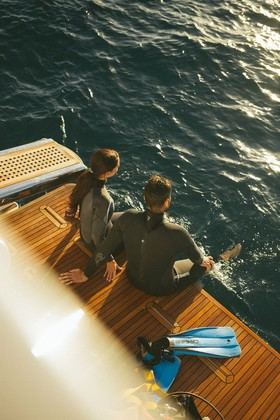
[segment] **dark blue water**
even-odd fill
[[[243,248],[240,258],[228,266],[218,269],[206,282],[206,289],[276,348],[280,348],[279,203],[280,148],[279,143],[280,121],[280,13],[278,0],[205,0],[179,1],[75,0],[0,0],[0,134],[1,150],[45,137],[51,137],[77,151],[87,163],[91,150],[106,146],[116,148],[122,156],[122,166],[118,176],[110,181],[119,210],[131,206],[142,207],[142,185],[151,173],[159,172],[174,181],[174,198],[170,216],[190,229],[205,252],[216,255],[225,248],[241,240]]]

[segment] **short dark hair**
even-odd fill
[[[159,208],[163,205],[167,198],[171,198],[172,186],[172,182],[166,178],[159,175],[152,175],[149,179],[145,186],[144,190],[144,194],[146,203],[150,208],[155,208],[153,207]]]

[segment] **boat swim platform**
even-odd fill
[[[195,393],[209,400],[222,414],[226,420],[273,419],[280,419],[280,355],[262,339],[208,293],[194,285],[177,294],[164,297],[155,297],[147,295],[130,285],[124,269],[111,284],[107,285],[103,279],[104,267],[101,267],[93,277],[86,283],[71,286],[74,293],[78,295],[87,313],[99,318],[102,322],[132,353],[136,354],[136,337],[143,335],[154,341],[169,332],[176,332],[203,326],[229,326],[234,329],[242,349],[241,357],[229,359],[214,359],[191,356],[183,356],[181,369],[170,391],[186,391]],[[80,244],[78,227],[63,220],[64,213],[73,184],[66,184],[10,213],[0,216],[0,230],[4,222],[11,232],[7,243],[15,253],[17,260],[24,261],[25,254],[32,252],[40,263],[45,263],[59,273],[75,267],[84,268],[89,258],[89,252]],[[206,413],[212,419],[216,418],[213,412]],[[19,241],[25,244],[24,250],[19,245]]]
[[[43,138],[43,139],[17,147],[0,151],[0,199],[32,188],[50,182],[68,174],[80,172],[86,168],[80,157],[76,153],[51,139]]]

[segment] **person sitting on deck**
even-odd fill
[[[81,239],[89,249],[94,250],[104,240],[112,226],[112,221],[117,217],[118,213],[113,214],[114,210],[114,202],[106,188],[105,184],[108,178],[112,177],[117,173],[120,163],[119,155],[114,149],[98,149],[91,157],[91,169],[85,171],[81,175],[69,198],[69,204],[65,213],[65,218],[68,220],[74,219],[79,207],[80,225],[80,231]]]
[[[102,262],[107,262],[105,277],[108,283],[115,277],[118,266],[112,255],[123,246],[127,257],[127,272],[129,280],[134,286],[148,294],[157,296],[168,295],[185,288],[211,270],[215,264],[211,256],[204,256],[187,230],[181,226],[168,221],[165,213],[170,206],[172,186],[170,180],[155,174],[148,181],[145,186],[144,194],[147,210],[143,211],[132,209],[125,211],[116,222],[104,242],[98,247],[95,255],[89,262],[84,272],[78,268],[60,275],[61,281],[66,284],[86,282]],[[177,257],[185,256],[186,259],[177,261]]]

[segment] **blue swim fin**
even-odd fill
[[[174,352],[175,355],[196,355],[200,356],[221,358],[232,357],[236,357],[240,355],[241,351],[239,344],[237,341],[234,330],[229,327],[205,327],[185,331],[181,333],[169,335],[167,337],[169,344],[169,349]]]
[[[223,348],[224,347],[198,347],[179,349],[173,348],[174,354],[178,356],[186,355],[190,355],[203,357],[220,358],[227,358],[236,357],[240,356],[241,352],[241,348],[238,344],[237,345]]]
[[[229,327],[204,327],[184,331],[178,334],[170,334],[150,344],[143,336],[142,341],[145,345],[147,352],[154,356],[152,364],[158,364],[169,352],[172,356],[191,355],[195,355],[207,357],[222,358],[236,357],[241,355],[241,349],[233,329]]]
[[[153,372],[156,383],[160,386],[163,391],[167,392],[175,380],[181,366],[181,361],[178,356],[174,356],[165,360],[164,357],[160,362],[151,366],[151,369]],[[143,358],[144,363],[149,361],[153,359],[153,357],[149,352]]]
[[[235,357],[241,355],[241,349],[236,339],[235,333],[233,329],[228,327],[205,327],[184,331],[178,334],[170,334],[154,342],[150,342],[144,337],[138,337],[137,342],[140,349],[140,356],[145,366],[153,370],[156,383],[165,391],[169,389],[173,383],[179,371],[181,365],[181,361],[178,356],[185,355],[194,355],[202,357],[224,358]]]
[[[152,347],[152,343],[148,341],[145,337],[138,337],[137,342],[140,352],[139,356],[146,368],[152,369],[156,383],[161,387],[161,389],[167,392],[175,380],[180,368],[181,364],[181,360],[169,350],[165,351],[160,343],[160,347],[156,347],[156,353]],[[167,341],[165,341],[165,345],[168,344],[167,339],[162,339]]]
[[[235,337],[235,333],[233,329],[230,327],[199,327],[201,328],[196,328],[187,330],[177,334],[170,334],[169,336],[177,337],[182,336],[186,337],[187,336],[197,336],[201,338],[203,337],[208,338],[220,338]]]

